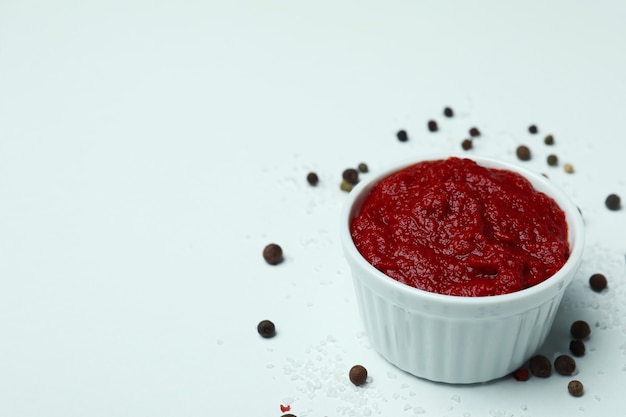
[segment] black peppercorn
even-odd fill
[[[582,396],[584,391],[584,387],[582,383],[577,380],[573,380],[568,383],[568,392],[573,396],[578,397]]]
[[[269,320],[262,320],[262,321],[258,323],[257,330],[260,335],[265,338],[270,338],[274,337],[276,333],[275,326],[273,322]]]
[[[433,120],[429,120],[427,124],[428,128],[428,130],[432,132],[436,132],[438,130],[438,126],[436,121]]]
[[[314,172],[310,172],[307,176],[307,181],[310,185],[315,186],[318,184],[319,180],[318,175]]]
[[[538,131],[538,129],[536,125],[530,125],[528,128],[529,132],[532,134],[536,134]]]
[[[367,379],[367,372],[366,368],[361,365],[355,365],[350,369],[349,374],[349,378],[351,382],[355,385],[359,386],[365,383]]]
[[[369,170],[368,165],[365,163],[360,163],[358,166],[358,168],[359,172],[363,173],[367,173]]]
[[[531,159],[531,154],[530,150],[527,146],[523,145],[520,145],[516,150],[516,154],[519,159],[523,161],[527,161]]]
[[[480,132],[478,128],[474,127],[472,127],[469,131],[469,133],[471,137],[475,137],[480,136]]]
[[[566,376],[572,375],[576,368],[575,360],[571,357],[567,355],[560,355],[555,359],[554,366],[555,370],[561,375],[568,375]]]
[[[548,165],[553,166],[559,165],[558,164],[558,158],[556,155],[552,154],[547,157],[547,161]]]
[[[453,110],[449,107],[445,107],[444,110],[444,115],[447,117],[453,117]]]
[[[547,145],[553,145],[554,143],[554,139],[553,135],[549,134],[551,135],[547,135],[544,139],[544,143]]]
[[[580,340],[587,338],[590,334],[591,330],[589,324],[585,321],[579,320],[574,322],[571,326],[570,331],[573,337]]]
[[[396,135],[399,141],[403,142],[407,142],[408,140],[408,135],[406,131],[404,130],[399,130]]]
[[[605,203],[606,207],[611,210],[616,211],[614,210],[619,210],[621,206],[621,200],[619,196],[615,194],[611,194],[606,198]]]
[[[552,366],[549,359],[542,355],[534,355],[529,361],[529,369],[532,374],[537,377],[546,378],[550,376],[551,372]]]
[[[343,180],[347,181],[349,183],[354,185],[354,184],[358,183],[359,178],[359,174],[357,170],[353,168],[348,168],[343,171]]]
[[[473,148],[473,143],[471,139],[464,139],[461,143],[461,145],[462,149],[467,150],[469,150]]]
[[[584,342],[581,340],[575,339],[570,341],[569,349],[572,354],[577,357],[581,357],[585,355],[586,348]]]
[[[277,265],[283,261],[283,253],[282,248],[278,245],[274,243],[270,243],[264,248],[263,253],[263,257],[269,265]]]
[[[600,273],[596,273],[596,274],[591,275],[589,279],[590,286],[594,291],[599,292],[600,292],[607,288],[607,281],[606,276]]]

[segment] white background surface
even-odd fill
[[[613,191],[626,198],[624,167],[624,119],[626,88],[626,3],[617,1],[434,2],[278,1],[253,2],[177,1],[0,1],[0,416],[281,416],[281,403],[299,417],[348,416],[617,416],[623,408],[623,386],[626,381],[625,210],[610,213],[603,201]],[[373,172],[400,159],[432,152],[462,152],[459,144],[473,125],[484,133],[471,152],[516,162],[515,146],[525,143],[535,156],[524,166],[545,173],[567,191],[583,212],[587,226],[587,251],[579,274],[568,291],[543,354],[553,358],[567,352],[569,323],[582,318],[594,328],[576,375],[586,386],[585,396],[573,399],[567,392],[567,376],[518,382],[509,377],[485,385],[455,386],[432,383],[407,375],[385,362],[370,348],[357,311],[350,275],[337,240],[338,215],[346,194],[338,189],[342,171],[365,161]],[[260,251],[272,241],[285,250],[286,262],[274,268],[264,263]],[[370,382],[357,390],[347,380],[348,369],[358,362],[369,368]],[[610,290],[596,295],[586,281],[596,271],[607,274]],[[278,336],[267,341],[256,333],[257,322],[267,318],[276,322]],[[402,144],[394,137],[397,129],[407,129],[411,140]],[[321,183],[311,188],[304,179],[314,169]],[[561,167],[547,167],[545,157],[557,153]],[[428,133],[426,121],[437,119],[441,131]],[[453,120],[441,116],[444,105],[455,109]],[[548,149],[542,139],[553,133],[557,144]],[[577,172],[566,175],[561,165],[571,162]],[[540,127],[538,136],[527,133],[531,122]]]

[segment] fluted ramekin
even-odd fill
[[[565,290],[573,278],[581,262],[584,243],[584,227],[582,217],[576,205],[548,179],[513,164],[486,157],[472,156],[457,156],[471,159],[484,167],[509,170],[517,173],[529,180],[535,189],[553,198],[565,213],[571,255],[559,271],[541,283],[526,289],[509,294],[480,297],[451,296],[428,292],[400,283],[373,267],[357,250],[350,233],[350,224],[357,214],[360,206],[372,188],[378,181],[399,170],[421,161],[445,159],[452,155],[433,155],[393,166],[358,184],[350,193],[342,213],[340,232],[344,253],[351,269],[360,313],[373,348],[395,366],[416,376],[435,381],[450,383],[478,383],[500,378],[516,370],[542,346],[550,330]]]

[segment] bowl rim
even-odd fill
[[[439,304],[444,303],[450,306],[465,307],[487,307],[505,304],[515,304],[530,298],[537,298],[537,303],[541,302],[539,294],[550,293],[565,287],[570,283],[581,261],[584,244],[584,224],[580,211],[567,194],[547,178],[513,163],[489,156],[440,153],[417,156],[391,164],[378,171],[371,177],[358,183],[350,192],[341,212],[340,236],[345,255],[371,275],[371,279],[376,283],[387,287],[401,296]],[[570,244],[570,255],[566,262],[555,274],[538,284],[515,292],[497,295],[472,297],[441,294],[420,289],[400,282],[379,271],[364,258],[354,244],[350,231],[350,225],[355,213],[355,206],[363,200],[371,188],[384,178],[402,169],[420,162],[442,160],[450,158],[470,159],[484,167],[509,170],[521,175],[531,182],[532,186],[555,200],[565,214],[568,227],[568,240]]]

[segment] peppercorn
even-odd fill
[[[438,130],[438,126],[436,121],[433,120],[429,120],[427,124],[428,128],[428,130],[432,132],[436,132]]]
[[[403,142],[407,142],[408,140],[408,135],[406,131],[404,130],[399,130],[396,135],[399,141]]]
[[[318,184],[319,180],[319,179],[318,175],[314,172],[310,172],[307,176],[307,181],[310,185],[315,186]]]
[[[561,375],[568,375],[566,376],[572,375],[576,368],[576,364],[573,358],[568,355],[560,355],[555,359],[554,366],[555,370]]]
[[[369,170],[368,165],[365,163],[360,163],[358,166],[358,171],[362,173],[367,173]]]
[[[340,184],[340,189],[343,191],[350,192],[353,188],[354,186],[355,185],[345,180],[343,180]]]
[[[478,128],[474,127],[472,127],[469,131],[470,136],[475,137],[480,136],[480,132]]]
[[[552,154],[547,157],[547,161],[548,165],[553,166],[559,165],[558,164],[558,158],[556,155]]]
[[[546,378],[550,376],[552,367],[550,360],[546,357],[542,355],[536,355],[529,359],[529,369],[532,374],[537,377]]]
[[[444,110],[444,115],[447,117],[453,117],[453,110],[449,107],[445,107]]]
[[[586,349],[584,342],[581,340],[575,339],[570,341],[569,349],[572,354],[577,357],[581,357],[584,356]]]
[[[283,253],[282,249],[279,245],[274,243],[270,243],[264,248],[263,253],[263,257],[269,265],[277,265],[283,261]]]
[[[528,128],[529,132],[532,134],[536,134],[538,131],[538,129],[536,125],[530,125]]]
[[[344,170],[342,175],[344,180],[354,185],[354,184],[358,183],[359,178],[359,174],[357,170],[353,168],[348,168]]]
[[[280,417],[297,417],[296,415],[292,414],[285,414]]]
[[[565,172],[570,174],[574,172],[574,168],[572,164],[568,163],[565,163],[563,167]]]
[[[530,375],[529,370],[525,368],[520,368],[512,373],[513,377],[518,381],[526,381],[529,379]]]
[[[473,143],[471,139],[464,139],[461,144],[462,149],[467,150],[468,150],[472,149],[473,145]]]
[[[606,276],[600,273],[597,273],[590,276],[589,281],[590,285],[593,291],[600,292],[607,288],[607,281]]]
[[[606,198],[605,202],[605,206],[606,205],[608,209],[615,211],[615,210],[619,210],[621,206],[621,200],[619,196],[615,194],[611,194]]]
[[[526,146],[524,145],[520,145],[516,150],[516,154],[519,159],[523,161],[527,161],[531,159],[531,153],[530,149]]]
[[[554,143],[554,139],[553,135],[549,134],[544,139],[544,143],[547,145],[553,145]]]
[[[355,385],[359,386],[365,383],[367,378],[367,372],[366,368],[361,365],[355,365],[350,369],[349,374],[349,378],[351,382]]]
[[[584,391],[584,387],[582,383],[577,380],[573,380],[568,383],[568,392],[573,396],[578,397],[582,396]]]
[[[575,339],[581,340],[586,338],[590,335],[591,331],[589,324],[586,321],[580,320],[573,322],[570,328],[570,332]]]
[[[276,333],[275,326],[273,322],[269,320],[263,320],[257,325],[257,330],[260,335],[265,338],[270,338],[274,337]]]

